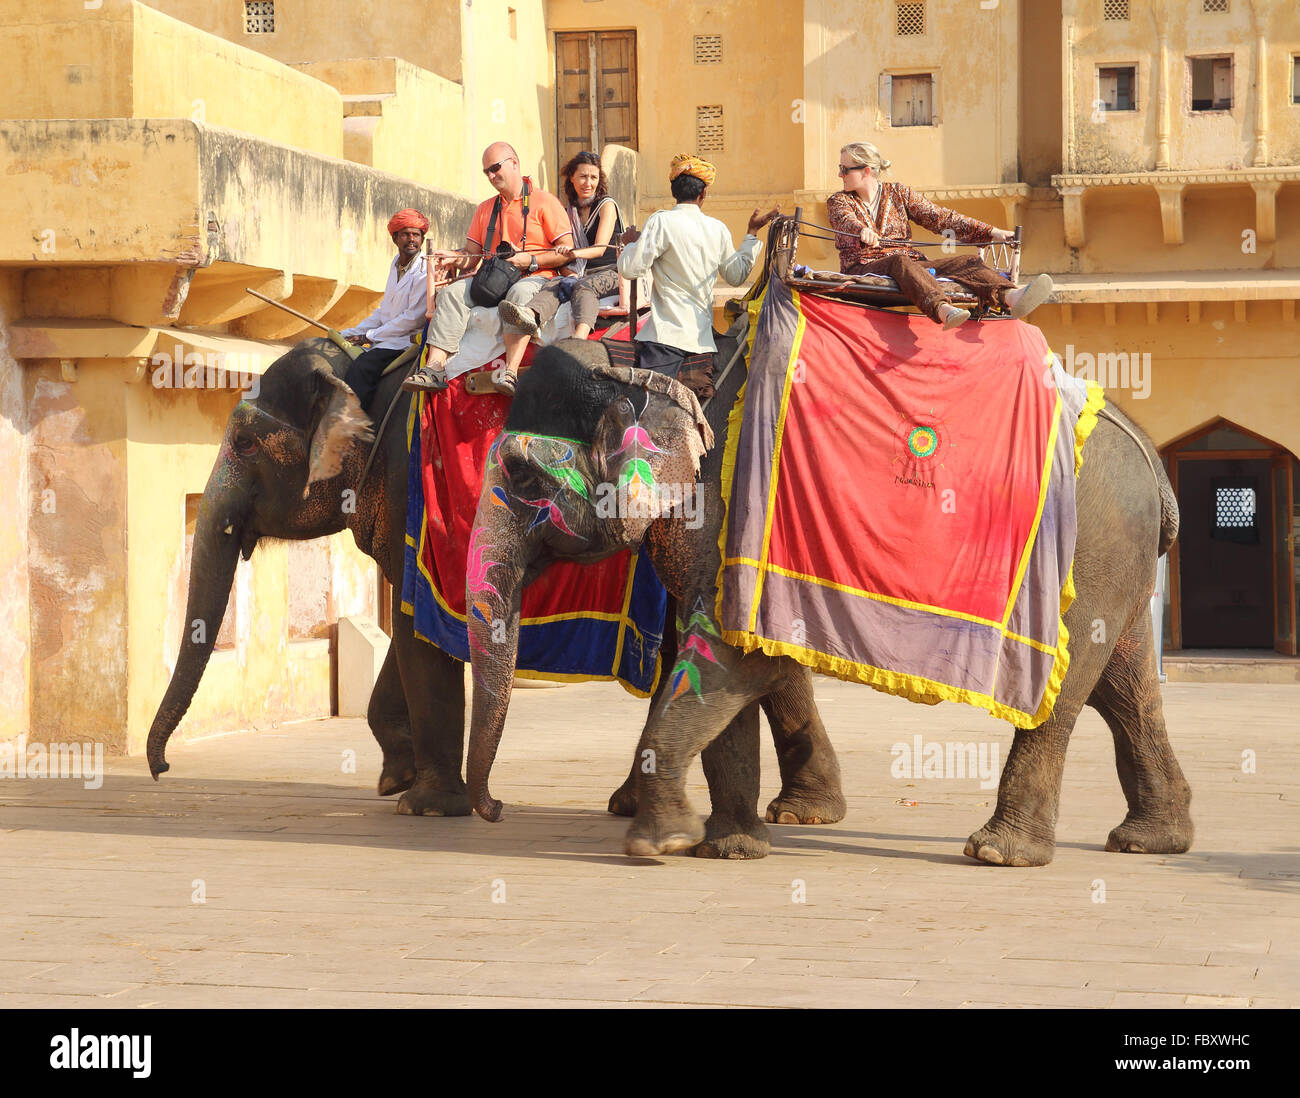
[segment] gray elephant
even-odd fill
[[[401,371],[383,377],[373,403],[378,414],[397,401],[364,484],[362,478],[372,446],[373,427],[342,378],[351,359],[327,339],[311,339],[297,346],[267,368],[256,401],[242,401],[232,413],[198,512],[185,620],[206,622],[202,643],[183,642],[171,680],[150,729],[146,754],[154,778],[168,770],[165,746],[191,702],[209,658],[227,602],[239,554],[247,560],[262,537],[304,541],[350,528],[360,549],[376,560],[393,587],[393,640],[368,705],[368,722],[384,756],[377,787],[380,797],[400,793],[399,814],[463,817],[472,811],[461,772],[464,741],[464,664],[413,635],[411,617],[400,610],[407,501],[408,454],[404,427],[411,396],[400,391]],[[839,820],[844,810],[835,758],[813,707],[810,683],[804,680],[762,697],[789,782],[772,810],[790,823]],[[742,768],[711,763],[720,748],[706,757],[718,810],[717,843],[702,852],[731,856],[729,805],[738,798],[732,783],[744,779]],[[610,797],[611,812],[630,815],[636,811],[633,777]],[[757,704],[733,721],[736,739],[757,735]],[[672,660],[674,636],[666,629],[664,659]],[[355,494],[355,506],[342,506],[348,489]]]
[[[678,650],[708,651],[709,658],[694,661],[696,704],[674,705],[672,696],[657,696],[638,750],[655,764],[637,775],[637,812],[625,840],[628,855],[649,856],[694,846],[705,833],[684,792],[684,776],[697,753],[744,774],[744,801],[731,804],[733,856],[762,856],[769,838],[757,815],[756,732],[730,723],[753,712],[754,701],[804,680],[808,672],[788,657],[743,652],[723,642],[714,610],[720,572],[721,470],[729,414],[745,375],[743,360],[725,377],[705,416],[690,392],[659,374],[612,368],[600,347],[568,341],[542,351],[519,388],[483,491],[548,498],[563,511],[565,531],[553,523],[530,526],[524,509],[480,506],[477,520],[491,544],[505,641],[492,645],[486,623],[471,623],[482,643],[473,652],[474,688],[467,776],[475,811],[488,820],[499,818],[502,806],[489,794],[488,781],[508,707],[521,588],[554,559],[595,559],[645,540],[661,578],[678,603]],[[1069,668],[1050,719],[1032,731],[1018,730],[1001,777],[997,808],[966,844],[965,854],[984,862],[1022,867],[1050,862],[1066,747],[1079,710],[1087,703],[1099,711],[1111,729],[1128,815],[1108,836],[1107,850],[1154,853],[1185,852],[1191,843],[1190,792],[1165,735],[1148,604],[1157,555],[1167,549],[1177,532],[1177,504],[1151,447],[1118,412],[1112,419],[1100,419],[1088,440],[1077,486],[1076,598],[1064,619],[1072,637],[1088,637],[1090,622],[1105,621],[1109,643],[1071,645]],[[691,523],[680,509],[602,509],[601,488],[645,481],[691,485],[698,476],[703,498],[703,522]],[[563,469],[538,458],[536,439],[545,435],[576,441],[573,459]],[[520,433],[530,438],[527,455],[517,441]]]

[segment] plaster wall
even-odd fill
[[[1264,166],[1255,156],[1257,133],[1262,127],[1266,134],[1267,164],[1300,163],[1300,108],[1291,102],[1293,57],[1300,52],[1300,10],[1294,4],[1266,1],[1233,3],[1226,12],[1204,12],[1200,3],[1135,0],[1130,21],[1104,21],[1100,4],[1064,0],[1063,48],[1073,87],[1066,124],[1068,172],[1124,172],[1156,169],[1160,106],[1167,99],[1170,169],[1216,169]],[[1232,108],[1225,111],[1191,111],[1190,57],[1230,56],[1232,60]],[[1097,110],[1099,66],[1134,65],[1137,71],[1136,111]],[[1159,44],[1162,35],[1166,41],[1167,69],[1161,81]],[[1260,37],[1264,47],[1261,80]]]
[[[87,10],[83,4],[33,5],[24,0],[0,0],[0,38],[5,42],[7,63],[16,68],[0,86],[0,118],[187,118],[253,134],[329,156],[342,156],[342,100],[332,87],[258,54],[130,0],[104,0],[103,7]]]
[[[460,81],[460,0],[275,0],[275,32],[260,34],[247,33],[242,3],[214,3],[210,0],[145,0],[151,6],[186,22],[288,64],[346,57],[397,57],[453,81]],[[517,8],[540,6],[540,0],[515,0]]]

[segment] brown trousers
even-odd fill
[[[887,275],[895,281],[903,294],[934,321],[939,322],[938,310],[947,298],[936,278],[943,277],[951,279],[971,291],[986,308],[996,308],[1002,304],[1002,294],[1014,286],[1009,280],[983,263],[977,255],[933,256],[919,261],[902,251],[852,266],[843,273]],[[935,274],[930,274],[929,268],[934,268]]]

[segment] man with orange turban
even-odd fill
[[[755,208],[738,251],[733,248],[731,232],[723,222],[703,214],[701,208],[708,188],[716,180],[716,167],[696,155],[682,154],[672,160],[669,173],[670,187],[677,206],[651,214],[642,230],[629,229],[621,239],[626,246],[617,264],[620,275],[631,280],[651,273],[653,281],[650,316],[637,335],[639,365],[676,377],[688,355],[716,351],[712,328],[713,290],[719,275],[731,286],[740,286],[749,274],[762,246],[755,233],[779,213],[779,206],[764,214]]]
[[[370,344],[369,348],[356,358],[349,367],[345,379],[368,412],[380,378],[386,366],[410,346],[412,336],[423,330],[427,305],[427,263],[423,251],[424,238],[430,226],[428,218],[417,210],[403,209],[391,217],[387,227],[398,252],[390,270],[383,297],[378,307],[357,325],[342,331],[342,335],[355,345]]]

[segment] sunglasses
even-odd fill
[[[849,166],[839,165],[838,170],[838,174],[842,176],[854,171],[865,171],[867,166],[861,165],[855,165]]]
[[[483,171],[486,176],[490,176],[497,173],[502,168],[504,164],[515,158],[514,157],[510,157],[484,168]]]

